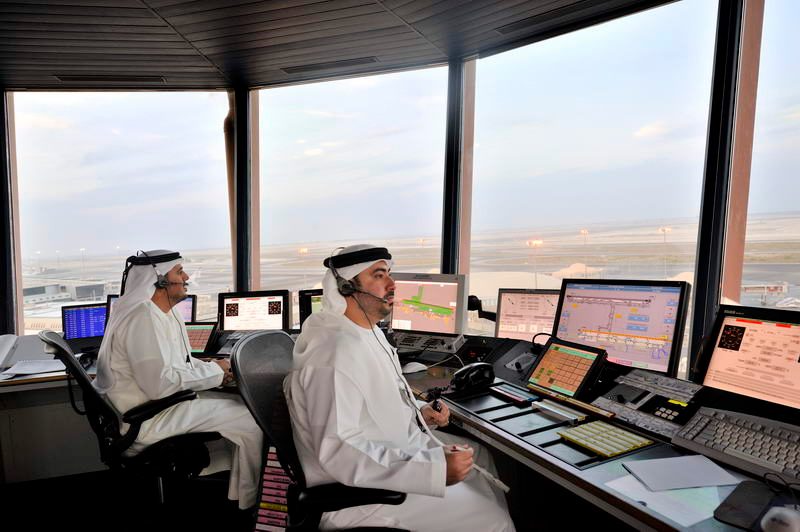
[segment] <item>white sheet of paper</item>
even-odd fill
[[[606,486],[630,498],[679,524],[683,527],[689,527],[696,523],[712,517],[715,509],[732,489],[728,487],[719,488],[715,487],[692,488],[655,492],[651,491],[632,475],[627,475],[605,483]]]
[[[3,374],[12,375],[25,375],[54,372],[65,370],[64,364],[60,360],[55,359],[51,360],[25,360],[17,362],[11,367],[3,372]]]
[[[703,455],[691,455],[666,458],[624,462],[622,466],[653,491],[737,484],[738,480],[724,469]]]

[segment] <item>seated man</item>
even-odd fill
[[[188,276],[183,270],[180,253],[165,251],[151,251],[128,258],[122,280],[121,294],[107,327],[98,356],[95,387],[107,396],[117,409],[123,413],[150,400],[166,397],[182,390],[207,391],[233,380],[228,360],[206,362],[193,358],[184,322],[174,307],[186,297]],[[143,424],[136,440],[129,450],[134,454],[163,439],[190,432],[218,432],[226,441],[210,443],[211,463],[201,474],[208,474],[227,469],[231,470],[228,493],[229,500],[238,500],[240,509],[252,507],[257,501],[262,453],[263,434],[239,396],[226,393],[201,392],[195,400],[182,402],[163,411]]]
[[[401,505],[368,505],[323,514],[322,529],[376,526],[387,526],[418,530],[447,531],[513,531],[514,527],[508,514],[505,499],[486,479],[470,471],[473,461],[493,471],[488,452],[461,445],[440,445],[426,424],[446,425],[449,414],[446,408],[436,413],[429,404],[419,410],[401,370],[396,353],[375,324],[389,314],[393,305],[394,283],[390,275],[391,256],[385,248],[360,245],[348,247],[325,261],[323,310],[310,316],[305,322],[294,351],[294,368],[284,383],[298,454],[309,486],[338,482],[351,486],[386,489],[407,493],[407,500]]]

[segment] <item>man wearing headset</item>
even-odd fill
[[[450,416],[446,406],[438,413],[429,405],[418,408],[400,368],[395,351],[375,324],[391,312],[394,299],[394,283],[390,275],[392,261],[387,249],[366,245],[347,247],[323,262],[328,269],[323,280],[323,309],[306,320],[294,350],[294,368],[284,383],[298,454],[309,486],[338,482],[351,486],[386,489],[407,493],[407,500],[401,505],[368,505],[323,514],[321,529],[386,526],[415,530],[456,531],[514,531],[504,497],[482,477],[470,472],[474,461],[492,471],[491,459],[484,450],[462,445],[443,445],[438,438],[454,441],[452,436],[432,436],[428,425],[446,425]]]
[[[209,474],[227,469],[231,470],[228,495],[231,500],[237,500],[241,509],[251,508],[256,503],[262,455],[263,434],[238,395],[205,391],[233,380],[228,360],[205,362],[191,357],[188,337],[184,323],[175,307],[187,294],[188,274],[183,271],[182,258],[178,252],[160,250],[144,252],[128,258],[121,286],[121,296],[115,305],[99,351],[95,387],[109,398],[119,412],[125,412],[148,401],[165,397],[182,390],[199,391],[197,399],[176,404],[144,423],[130,451],[135,454],[152,444],[169,437],[192,432],[218,432],[224,439],[208,444],[212,463],[200,474]]]

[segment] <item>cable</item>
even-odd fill
[[[553,336],[552,334],[544,332],[541,332],[536,334],[532,337],[531,344],[535,343],[535,339],[540,336],[544,335],[552,338]]]
[[[365,317],[365,319],[370,326],[370,331],[378,344],[387,355],[396,374],[400,383],[402,383],[409,404],[415,411],[415,418],[418,425],[423,432],[427,432],[432,438],[436,442],[443,445],[432,433],[426,423],[420,409],[411,395],[408,389],[407,383],[398,370],[391,351],[387,350],[378,337],[365,310],[356,296],[352,297]]]
[[[465,365],[463,361],[458,355],[454,353],[450,356],[440,361],[430,365],[428,368],[434,367],[444,363],[448,361],[453,358],[457,359],[461,365],[461,367],[464,367]]]
[[[423,414],[408,390],[408,386],[405,380],[398,371],[391,353],[383,346],[374,330],[374,326],[370,326],[370,330],[383,351],[390,357],[391,364],[400,381],[401,382],[411,405],[415,411],[415,418],[418,425],[423,432],[427,433],[432,440],[443,448],[447,447],[433,432],[429,426],[425,423]],[[490,483],[506,493],[510,491],[509,487],[486,469],[473,462],[472,469],[485,478]],[[368,324],[371,324],[368,315],[363,307],[356,297],[353,298],[364,315]],[[465,450],[463,446],[453,445],[458,449]]]
[[[175,312],[174,306],[172,303],[172,299],[169,293],[169,280],[166,287],[162,287],[166,292],[170,309],[169,310],[175,320],[178,324],[180,331],[179,335],[182,339],[182,343],[186,351],[186,363],[193,368],[193,365],[191,359],[191,350],[183,333],[185,331],[179,326],[183,323],[178,318]],[[147,259],[154,270],[156,274],[158,283],[158,277],[161,275],[158,271],[152,258],[147,253],[142,250],[139,250]],[[162,276],[165,280],[168,273]],[[178,300],[175,305],[180,302]]]

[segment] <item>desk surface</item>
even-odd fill
[[[682,452],[667,443],[660,443],[626,455],[583,469],[579,469],[482,419],[451,401],[445,399],[451,412],[452,424],[461,428],[475,438],[504,453],[537,473],[558,484],[637,529],[675,530],[686,529],[680,523],[607,486],[607,482],[627,476],[628,472],[623,468],[622,463],[627,461],[682,456]],[[432,368],[428,371],[406,375],[407,379],[414,390],[418,394],[434,386],[445,385],[454,370],[450,368]],[[711,517],[691,526],[689,530],[734,530]],[[718,500],[709,500],[702,509],[709,514],[736,486],[721,486],[716,488]],[[694,506],[703,506],[703,502],[693,501]]]

